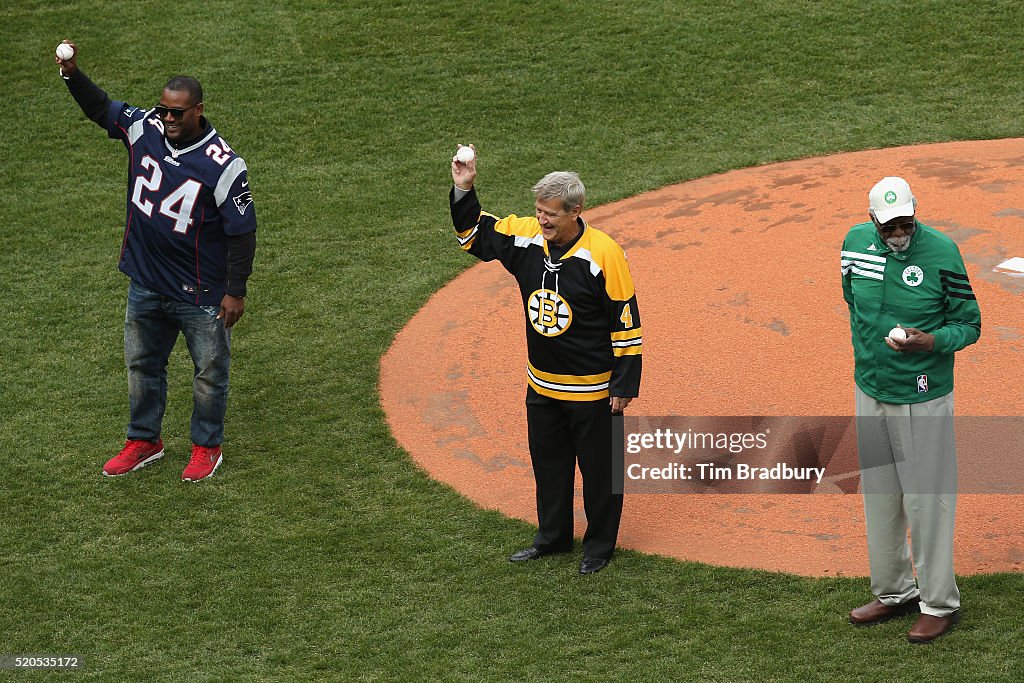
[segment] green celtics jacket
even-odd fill
[[[552,254],[536,218],[511,216],[501,218],[482,211],[474,189],[456,202],[453,190],[450,196],[453,223],[461,248],[483,261],[498,260],[515,277],[520,289],[525,314],[528,354],[527,381],[537,393],[560,400],[585,401],[638,396],[641,373],[642,331],[632,279],[623,250],[607,235],[581,220],[583,231],[563,254]]]
[[[865,393],[882,402],[900,404],[917,403],[941,397],[953,390],[954,353],[977,341],[981,330],[980,310],[957,245],[942,233],[919,222],[908,249],[900,253],[893,252],[884,242],[873,224],[869,222],[853,226],[844,240],[841,253],[841,267],[844,298],[848,305],[855,360],[855,382]],[[930,353],[893,351],[883,339],[896,324],[917,328],[935,336],[934,350]]]

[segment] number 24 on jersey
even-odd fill
[[[160,200],[158,212],[174,221],[173,232],[185,234],[192,225],[193,221],[192,214],[196,200],[202,188],[202,183],[190,178]],[[131,202],[148,217],[152,216],[154,202],[144,196],[144,193],[151,195],[153,199],[158,199],[164,180],[164,176],[159,164],[152,156],[146,155],[139,162],[144,171],[136,177]],[[221,139],[220,144],[212,143],[205,149],[206,155],[222,166],[229,158],[230,149]]]

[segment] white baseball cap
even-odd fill
[[[906,180],[899,177],[885,177],[872,188],[869,194],[869,204],[875,218],[879,223],[884,224],[896,217],[913,216],[915,212],[915,199]]]

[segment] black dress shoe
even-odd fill
[[[582,575],[592,574],[600,571],[608,565],[609,560],[601,558],[588,557],[584,557],[581,562],[579,568],[579,573]]]
[[[534,546],[518,551],[509,557],[509,561],[514,563],[519,562],[524,562],[537,559],[551,553],[549,553],[544,551]]]

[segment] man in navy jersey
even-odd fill
[[[256,241],[256,218],[245,164],[203,116],[203,89],[194,77],[176,76],[167,82],[155,107],[143,110],[112,99],[77,68],[78,47],[65,40],[75,50],[70,60],[56,59],[69,90],[85,114],[126,146],[130,155],[126,222],[119,267],[130,279],[125,324],[125,354],[129,383],[130,419],[125,447],[102,468],[106,476],[118,476],[141,468],[164,456],[161,428],[166,402],[166,365],[180,331],[184,336],[195,367],[191,429],[192,455],[181,480],[197,482],[212,475],[221,463],[230,358],[230,330],[243,314],[247,279],[251,273]]]

